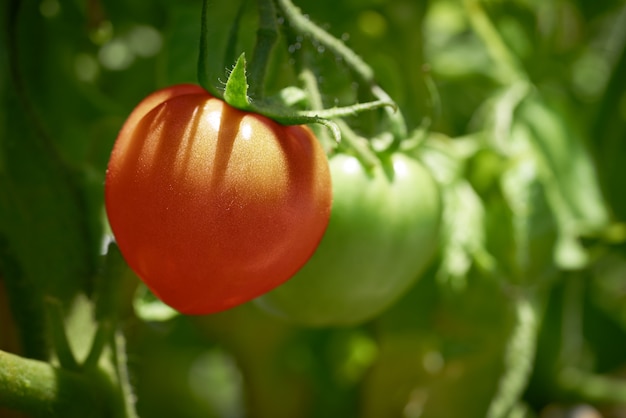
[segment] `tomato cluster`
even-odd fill
[[[134,109],[120,132],[111,155],[106,175],[105,200],[108,219],[118,245],[128,264],[157,296],[167,304],[185,314],[205,314],[224,310],[252,299],[270,290],[293,276],[312,255],[323,235],[329,220],[332,197],[331,180],[326,155],[312,132],[305,126],[283,126],[263,116],[235,109],[195,85],[178,85],[155,92],[146,98]]]
[[[116,141],[106,174],[105,199],[108,218],[120,250],[131,268],[161,300],[184,314],[206,314],[224,310],[256,298],[261,307],[302,324],[315,326],[359,323],[381,312],[409,288],[432,256],[439,224],[440,202],[437,186],[425,168],[415,160],[399,152],[381,160],[372,168],[365,168],[356,157],[340,152],[329,159],[312,132],[306,126],[283,126],[263,116],[238,110],[194,85],[178,85],[155,92],[142,101],[129,116]]]

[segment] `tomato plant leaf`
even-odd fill
[[[379,346],[379,353],[365,380],[363,402],[364,418],[377,418],[383,416],[402,416],[403,411],[419,409],[423,417],[486,417],[488,408],[498,384],[502,379],[508,339],[515,333],[516,321],[512,298],[504,292],[500,282],[493,279],[491,275],[481,275],[475,268],[468,274],[466,287],[462,293],[451,292],[437,281],[435,268],[424,277],[397,303],[373,322]],[[419,400],[419,408],[411,409],[407,399],[415,399],[416,387],[429,393]],[[463,373],[453,373],[457,367],[462,367]],[[518,342],[523,336],[518,334]]]
[[[528,124],[533,133],[534,145],[546,171],[545,175],[554,181],[570,211],[579,232],[596,230],[605,227],[608,220],[608,215],[600,191],[594,167],[580,135],[571,127],[574,122],[566,119],[567,111],[556,103],[549,103],[536,97],[531,100],[526,101],[521,108],[522,117]],[[557,113],[556,107],[560,107],[562,111]]]
[[[418,150],[420,158],[430,169],[442,188],[443,210],[441,237],[442,258],[437,276],[440,281],[458,290],[463,289],[466,285],[466,278],[474,264],[489,271],[494,265],[493,258],[486,248],[485,222],[486,218],[485,207],[480,197],[467,179],[463,177],[463,169],[466,159],[477,151],[477,143],[474,138],[451,141],[446,137],[431,135]]]
[[[579,240],[581,236],[598,234],[609,225],[608,212],[601,194],[599,184],[592,161],[586,150],[582,139],[564,118],[565,109],[558,114],[548,103],[536,95],[523,102],[519,109],[520,122],[526,124],[531,142],[533,154],[537,161],[542,182],[545,187],[548,201],[555,214],[559,231],[556,253],[557,263],[563,268],[580,268],[588,262],[588,255]]]
[[[12,295],[12,308],[19,326],[30,331],[23,335],[24,350],[30,356],[38,358],[47,357],[45,335],[36,335],[43,330],[43,295],[50,295],[65,303],[86,286],[95,266],[94,242],[86,203],[80,181],[67,162],[68,154],[62,153],[63,138],[51,133],[50,120],[39,115],[39,106],[45,107],[45,89],[38,89],[38,95],[29,94],[38,80],[59,74],[59,64],[47,51],[57,51],[58,44],[42,44],[42,52],[35,59],[27,54],[21,54],[26,41],[18,36],[22,31],[22,25],[26,25],[33,30],[32,36],[40,37],[44,43],[47,39],[39,13],[27,13],[17,14],[19,7],[14,4],[16,16],[10,16],[10,38],[7,43],[7,81],[0,92],[0,101],[5,107],[5,123],[0,126],[0,157],[3,161],[0,172],[0,258],[13,267],[2,272]],[[67,102],[57,98],[55,103],[60,110]],[[72,88],[63,84],[64,91],[71,97]],[[70,131],[74,128],[64,126],[64,132],[73,139]],[[24,4],[22,12],[28,11],[28,5]],[[41,66],[42,61],[49,65]]]
[[[465,180],[458,180],[444,190],[443,196],[444,204],[442,238],[444,249],[443,257],[439,274],[439,279],[443,282],[449,283],[453,288],[460,289],[464,288],[466,284],[466,277],[474,263],[486,270],[493,268],[494,260],[486,249],[486,240],[484,227],[485,217],[485,209],[482,201],[470,184]]]
[[[223,60],[234,55],[235,46],[239,43],[238,33],[235,31],[244,9],[240,8],[233,8],[229,2],[212,2],[208,0],[203,0],[201,15],[199,50],[197,70],[197,77],[199,84],[215,97],[224,98],[224,92],[222,88],[225,72],[232,62]],[[231,31],[223,31],[223,22],[235,22],[235,28]]]
[[[609,38],[615,47],[602,51],[607,52],[614,50],[614,56],[608,60],[614,63],[611,76],[606,85],[602,96],[596,109],[593,122],[589,128],[588,134],[593,140],[589,144],[593,151],[596,161],[600,162],[598,169],[603,188],[617,218],[623,221],[626,219],[626,196],[623,192],[623,180],[625,176],[624,157],[626,153],[626,119],[624,115],[624,91],[626,91],[626,47],[626,33],[623,29],[626,25],[626,13],[621,12],[612,25],[611,34]]]
[[[553,271],[554,263],[554,248],[557,242],[558,226],[552,209],[546,196],[547,191],[542,182],[539,162],[532,156],[532,144],[527,129],[519,124],[515,124],[510,134],[509,140],[510,148],[515,150],[506,169],[501,176],[500,181],[503,197],[511,213],[512,242],[508,245],[512,255],[510,272],[518,279],[523,281],[544,279],[548,273]]]

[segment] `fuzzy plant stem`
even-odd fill
[[[315,24],[310,20],[289,0],[276,0],[279,7],[286,19],[294,28],[295,32],[304,35],[308,35],[315,39],[321,44],[325,46],[328,50],[344,60],[346,64],[362,82],[369,87],[373,96],[381,102],[393,102],[385,90],[376,84],[373,70],[364,60],[341,41]],[[397,143],[406,138],[407,134],[406,122],[400,110],[396,108],[386,107],[385,109],[390,125],[390,129],[393,135],[394,139]]]
[[[71,371],[57,368],[46,362],[28,359],[0,350],[0,407],[23,412],[34,417],[63,417],[68,418],[91,417],[95,418],[110,416],[106,394],[111,389],[106,387],[102,378],[94,374],[81,374]]]
[[[540,303],[537,297],[533,295],[525,294],[514,298],[515,325],[507,343],[504,360],[505,370],[499,381],[497,392],[490,405],[487,414],[487,418],[507,418],[521,397],[526,386],[532,370],[540,324]]]

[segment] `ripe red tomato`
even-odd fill
[[[305,126],[283,126],[263,116],[235,109],[196,85],[178,85],[152,93],[137,106],[123,126],[112,151],[106,175],[105,200],[109,223],[121,251],[129,265],[155,294],[168,305],[185,314],[206,314],[227,309],[257,297],[284,282],[297,272],[311,256],[320,242],[329,221],[332,196],[332,189],[328,163],[325,153],[312,132]]]

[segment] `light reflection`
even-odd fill
[[[243,123],[241,126],[240,132],[243,139],[248,140],[250,140],[252,136],[252,130],[250,125],[246,123]]]
[[[207,116],[208,121],[211,126],[215,131],[219,131],[220,125],[221,116],[219,112],[213,111],[214,112],[210,112]]]
[[[348,158],[344,163],[344,172],[351,174],[358,172],[360,169],[360,164],[356,158]]]
[[[408,172],[408,170],[407,166],[404,161],[401,161],[397,160],[393,162],[394,171],[397,176],[406,176]]]
[[[147,25],[138,25],[124,35],[119,35],[112,39],[113,28],[110,22],[105,22],[92,32],[90,36],[92,41],[97,44],[102,45],[98,54],[98,58],[102,66],[107,69],[117,71],[126,69],[132,65],[136,58],[148,58],[158,54],[162,47],[162,36],[159,31],[152,27]]]
[[[374,38],[385,36],[384,35],[387,29],[387,22],[384,16],[377,12],[372,10],[368,10],[363,12],[358,16],[357,21],[360,30],[365,34]]]
[[[52,18],[56,16],[60,13],[61,8],[59,2],[56,0],[43,0],[40,4],[39,9],[41,14],[46,18]]]
[[[162,38],[160,33],[153,27],[146,25],[138,25],[128,34],[128,41],[129,47],[137,56],[144,57],[150,57],[156,55],[161,50],[162,44]]]
[[[88,54],[78,54],[75,59],[74,63],[74,67],[77,78],[81,81],[86,82],[91,82],[95,81],[99,73],[99,66],[97,60],[92,56]]]
[[[589,99],[594,99],[600,96],[611,74],[611,66],[607,59],[597,52],[589,51],[582,55],[572,67],[572,83],[575,90],[582,98]]]
[[[102,46],[103,47],[99,50],[98,57],[102,66],[110,70],[123,70],[128,68],[134,60],[134,55],[127,44],[120,39],[115,39],[110,42]]]

